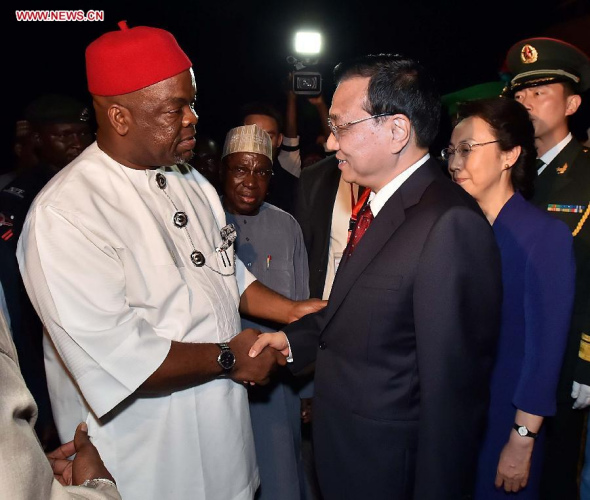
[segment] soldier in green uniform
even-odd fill
[[[545,38],[532,38],[518,42],[508,51],[506,64],[513,77],[504,92],[523,104],[528,111],[534,126],[538,159],[538,176],[532,202],[566,223],[572,231],[577,268],[575,303],[570,332],[557,394],[557,414],[546,422],[547,439],[541,489],[543,499],[577,499],[577,477],[584,423],[584,410],[590,403],[590,157],[590,153],[569,133],[568,118],[578,110],[581,102],[581,93],[590,88],[590,60],[581,50],[560,40]]]

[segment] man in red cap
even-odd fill
[[[193,154],[197,117],[193,108],[196,89],[191,63],[170,32],[148,27],[129,28],[121,21],[119,31],[107,33],[89,45],[86,52],[87,75],[98,124],[97,140],[47,185],[32,206],[19,243],[18,257],[27,290],[49,333],[45,351],[49,388],[60,437],[70,437],[78,421],[87,421],[89,433],[126,499],[251,499],[259,483],[244,381],[264,383],[277,364],[285,364],[284,357],[268,350],[260,361],[248,358],[248,351],[258,334],[252,329],[240,332],[239,309],[246,314],[286,323],[323,306],[321,301],[292,302],[259,284],[234,254],[235,227],[226,224],[224,212],[214,187],[186,164]]]

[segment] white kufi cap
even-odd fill
[[[240,126],[232,129],[227,133],[222,154],[222,158],[230,154],[239,152],[256,153],[264,155],[272,162],[272,142],[269,134],[256,125],[250,125]]]

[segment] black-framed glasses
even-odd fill
[[[373,115],[356,120],[351,121],[340,125],[335,125],[332,121],[328,116],[327,122],[330,129],[335,138],[338,139],[339,137],[339,133],[344,130],[353,125],[359,123],[372,119],[378,118],[386,116],[391,116],[396,113],[383,113],[379,114]]]
[[[270,178],[273,174],[273,169],[263,169],[257,170],[254,168],[249,168],[241,166],[237,166],[235,167],[229,167],[229,171],[233,174],[233,176],[239,179],[245,178],[249,174],[250,174],[259,179],[265,180]]]
[[[466,142],[461,142],[455,147],[448,147],[441,150],[441,155],[444,160],[448,160],[457,153],[459,156],[464,157],[468,156],[471,152],[473,147],[483,146],[499,142],[498,140],[493,140],[495,141],[491,141],[480,143],[475,143],[471,144]]]

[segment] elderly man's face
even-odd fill
[[[272,164],[269,158],[261,154],[255,153],[238,152],[230,154],[223,160],[224,176],[224,205],[226,210],[232,214],[247,215],[256,215],[265,198],[272,173]]]
[[[128,138],[131,142],[131,149],[134,163],[141,167],[146,168],[164,166],[187,162],[193,155],[192,151],[195,146],[195,128],[198,118],[193,108],[193,104],[196,93],[196,87],[192,70],[188,70],[180,74],[153,85],[136,93],[128,107],[131,112],[131,119],[129,125]]]

